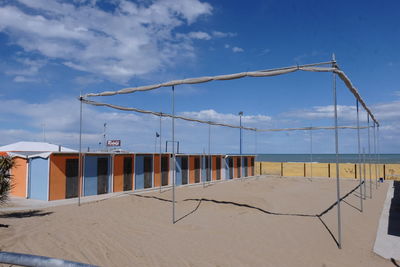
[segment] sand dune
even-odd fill
[[[365,210],[362,214],[359,209],[359,199],[353,193],[342,203],[343,227],[343,249],[339,250],[332,235],[337,236],[336,206],[319,219],[316,215],[327,209],[336,199],[336,185],[334,179],[314,179],[269,177],[243,181],[233,181],[215,184],[205,187],[186,187],[177,189],[177,223],[171,224],[171,191],[145,193],[140,196],[131,194],[78,206],[68,205],[44,209],[23,218],[16,218],[3,213],[0,217],[0,223],[9,224],[10,228],[0,228],[0,249],[6,251],[29,253],[61,258],[104,266],[393,266],[390,262],[376,255],[372,251],[380,214],[387,191],[386,183],[374,191],[373,199],[364,201]],[[358,185],[357,180],[341,180],[342,196]]]

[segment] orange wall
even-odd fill
[[[212,156],[212,180],[216,180],[216,172],[217,174],[216,169],[216,162],[217,158],[216,156]]]
[[[124,159],[125,155],[115,155],[114,158],[114,164],[113,183],[113,192],[119,192],[123,191],[123,182],[124,174],[123,176],[124,164]]]
[[[77,159],[80,157],[73,155],[56,155],[52,154],[50,157],[50,164],[49,187],[49,200],[65,199],[66,191],[66,159]]]
[[[14,166],[11,171],[12,176],[13,174],[12,183],[12,187],[10,193],[12,196],[26,197],[26,188],[27,164],[27,160],[22,158],[15,157],[14,160],[15,165]]]
[[[195,165],[195,157],[193,156],[189,156],[189,184],[194,184],[195,182],[195,173],[194,169]]]
[[[238,173],[239,175],[238,171],[237,160],[236,158],[238,157],[232,157],[233,161],[233,166],[234,170],[233,175],[234,177],[232,178],[238,178]]]
[[[161,184],[161,167],[160,155],[154,155],[154,187],[159,187]]]
[[[247,161],[248,165],[247,163],[248,169],[248,176],[254,176],[253,172],[254,170],[254,169],[251,165],[251,158],[253,157],[247,157]]]

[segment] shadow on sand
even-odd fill
[[[28,211],[24,211],[7,213],[0,214],[0,218],[20,218],[39,217],[46,216],[51,214],[54,212],[43,212],[40,210],[32,210]],[[0,228],[8,228],[9,226],[10,225],[4,224],[0,224]]]
[[[207,202],[214,203],[220,205],[231,205],[244,208],[252,209],[265,214],[277,216],[291,216],[304,217],[317,218],[321,223],[327,231],[337,246],[339,247],[338,241],[332,231],[323,220],[322,217],[330,211],[337,205],[338,201],[336,201],[327,208],[318,214],[312,214],[290,213],[286,213],[274,212],[263,209],[259,207],[254,206],[247,204],[228,201],[219,200],[203,198],[188,198],[181,201],[194,201],[198,202],[195,208],[178,219],[173,223],[176,223],[180,221],[194,213],[198,210],[202,202]],[[356,187],[347,193],[347,194],[340,198],[339,202],[343,202],[355,209],[359,211],[361,210],[344,200],[350,195],[354,193],[362,184],[356,186]],[[131,194],[138,197],[154,199],[161,201],[173,203],[171,200],[154,196],[146,196],[135,194]]]
[[[23,218],[36,217],[40,217],[49,215],[53,213],[54,212],[43,212],[40,210],[31,210],[29,211],[25,211],[6,213],[0,214],[0,218]]]

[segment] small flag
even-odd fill
[[[160,137],[159,133],[157,132],[156,131],[156,136],[157,138]]]

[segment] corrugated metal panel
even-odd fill
[[[48,200],[48,182],[49,172],[48,159],[38,158],[30,159],[29,174],[29,198],[41,200]]]

